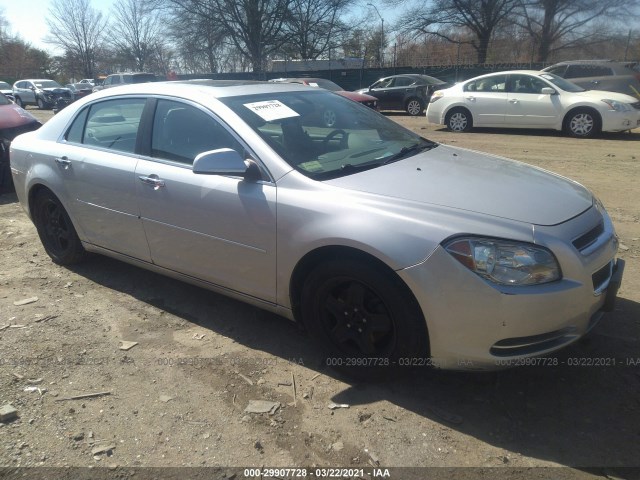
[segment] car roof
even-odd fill
[[[309,87],[295,83],[237,80],[214,80],[200,79],[198,80],[186,80],[153,82],[123,85],[113,89],[108,89],[97,92],[93,98],[108,97],[124,94],[165,95],[182,95],[189,97],[199,94],[203,94],[217,98],[275,92],[300,91],[309,92]]]

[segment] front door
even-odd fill
[[[194,174],[191,167],[196,154],[228,146],[244,155],[245,149],[235,137],[211,115],[189,104],[167,100],[159,100],[155,112],[151,145],[151,159],[139,161],[136,170],[137,192],[141,215],[153,262],[160,266],[271,302],[275,302],[276,236],[276,186],[267,182],[250,182],[238,177]]]

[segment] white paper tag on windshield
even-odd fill
[[[269,100],[271,101],[266,101],[244,104],[244,106],[255,112],[259,116],[266,121],[270,121],[300,116],[299,114],[284,104],[277,100]]]

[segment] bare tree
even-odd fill
[[[611,33],[611,21],[627,17],[637,19],[638,0],[536,0],[530,1],[522,0],[519,10],[520,16],[518,22],[529,34],[537,45],[537,61],[544,62],[551,56],[564,49],[568,49],[579,45],[584,46],[590,43],[601,41],[603,37]],[[594,28],[594,22],[606,16],[608,25],[601,24],[601,28]]]
[[[287,18],[289,6],[292,0],[167,0],[172,4],[179,7],[184,11],[201,15],[214,24],[222,27],[226,38],[243,56],[251,62],[254,72],[263,72],[265,68],[268,57],[279,50],[287,40],[284,30],[284,23]]]
[[[81,62],[81,68],[84,76],[91,79],[94,75],[96,59],[96,50],[99,48],[106,25],[101,13],[92,8],[88,0],[53,0],[46,21],[50,31],[50,35],[46,41],[51,44],[56,45],[66,52],[75,57]]]
[[[315,59],[327,53],[330,48],[335,45],[335,38],[347,29],[346,25],[340,22],[340,16],[350,4],[350,0],[292,0],[290,4],[286,28],[291,37],[290,46],[294,55],[302,59]]]
[[[215,0],[204,0],[199,2],[183,1],[177,1],[171,2],[171,36],[181,58],[184,68],[191,72],[216,72],[220,71],[226,49],[226,31],[221,22],[217,21]]]
[[[155,0],[117,0],[113,7],[113,17],[111,24],[112,40],[121,56],[129,57],[133,63],[133,67],[139,71],[145,70],[154,54],[158,49],[163,40],[161,35],[163,26],[160,11]]]
[[[477,52],[477,63],[486,63],[490,42],[497,29],[510,18],[520,0],[434,0],[429,8],[417,7],[406,13],[401,17],[402,31],[412,35],[422,34],[438,36],[454,43],[470,43]],[[467,32],[471,32],[471,38],[468,40],[464,38]],[[395,1],[396,5],[403,1]]]

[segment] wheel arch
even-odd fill
[[[588,105],[579,105],[574,107],[567,111],[562,120],[562,129],[566,130],[568,126],[567,124],[571,116],[575,113],[579,111],[588,111],[593,114],[598,123],[598,127],[601,131],[603,119],[601,113],[597,109],[592,106]]]
[[[337,245],[319,247],[305,254],[296,264],[292,272],[289,283],[289,296],[294,317],[298,322],[300,319],[300,301],[305,280],[310,273],[319,265],[325,261],[330,259],[332,260],[337,258],[355,260],[373,265],[382,272],[390,277],[410,295],[424,319],[424,313],[421,308],[417,299],[405,281],[388,265],[383,261],[371,254],[353,247]]]

